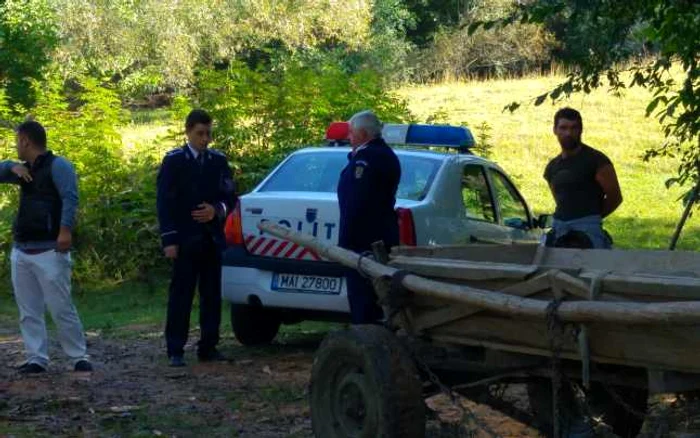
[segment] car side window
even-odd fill
[[[529,216],[527,208],[521,197],[511,182],[501,173],[493,169],[489,169],[496,199],[500,208],[501,218],[504,225],[518,228],[522,228],[529,225]]]
[[[496,222],[496,216],[485,172],[483,167],[479,165],[466,165],[463,170],[461,188],[462,198],[466,217],[470,219],[492,222]]]

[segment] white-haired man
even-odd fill
[[[338,197],[340,209],[339,246],[360,253],[371,250],[371,243],[382,240],[388,249],[399,243],[398,219],[394,209],[396,193],[401,175],[400,165],[397,156],[381,137],[382,123],[372,111],[364,111],[354,115],[350,120],[349,137],[352,150],[348,157],[349,162],[341,173],[338,188]],[[348,296],[353,324],[366,324],[377,323],[383,319],[383,312],[376,299],[371,282],[353,269],[346,273]]]

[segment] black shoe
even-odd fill
[[[19,374],[37,374],[41,373],[46,372],[45,368],[35,363],[26,363],[21,366],[18,369]]]
[[[88,360],[83,359],[77,362],[74,367],[74,371],[79,372],[92,372],[93,368],[91,364]]]
[[[170,359],[169,366],[172,367],[183,367],[186,365],[183,356],[172,356],[168,359]]]
[[[198,353],[198,357],[199,361],[203,362],[226,361],[226,357],[221,354],[216,348],[212,350],[205,353]]]

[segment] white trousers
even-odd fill
[[[11,270],[14,293],[19,310],[21,331],[28,363],[35,363],[46,368],[49,362],[48,349],[48,340],[45,322],[45,310],[48,309],[57,328],[58,339],[66,355],[73,360],[74,364],[80,360],[87,359],[85,339],[81,322],[71,299],[71,258],[69,253],[60,253],[52,250],[31,256],[13,247],[11,255]]]

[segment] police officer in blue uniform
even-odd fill
[[[221,254],[226,245],[223,228],[227,214],[231,211],[235,202],[235,186],[230,168],[224,155],[208,148],[211,138],[212,119],[204,110],[192,110],[185,120],[187,143],[182,147],[169,152],[164,158],[157,179],[157,207],[163,248],[166,257],[174,261],[169,294],[165,335],[170,366],[185,366],[183,349],[188,337],[190,316],[195,287],[199,284],[201,337],[198,343],[197,353],[200,361],[225,360],[216,348],[218,342],[221,310]]]
[[[338,196],[340,211],[339,246],[358,253],[371,250],[371,243],[382,240],[387,249],[399,244],[398,218],[394,208],[397,190],[401,175],[400,164],[396,155],[381,137],[382,124],[372,111],[364,111],[354,115],[350,120],[349,135],[352,151],[348,156],[348,163],[341,173],[338,186]],[[346,277],[349,302],[353,324],[368,324],[380,322],[383,318],[383,311],[379,305],[370,280],[361,276],[356,270],[349,270]]]

